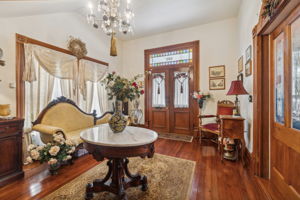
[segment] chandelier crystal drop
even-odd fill
[[[89,12],[87,15],[87,19],[88,23],[92,25],[95,29],[101,27],[105,33],[110,36],[114,35],[118,32],[125,34],[129,33],[133,31],[132,24],[132,20],[134,16],[133,11],[131,7],[131,0],[98,0],[95,7],[90,2],[89,7]]]

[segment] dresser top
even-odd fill
[[[148,129],[138,127],[128,126],[125,128],[123,132],[119,133],[113,133],[108,124],[103,124],[82,131],[80,135],[81,138],[84,142],[101,146],[120,147],[128,147],[139,146],[148,144],[152,143],[157,140],[158,136],[156,132]]]

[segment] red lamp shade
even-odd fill
[[[236,80],[231,82],[231,86],[227,94],[228,95],[245,95],[249,93],[245,90],[245,89],[241,80]]]

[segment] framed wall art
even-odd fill
[[[212,78],[216,78],[225,77],[225,65],[220,65],[222,66],[213,66],[209,67],[209,76],[210,80]]]
[[[214,79],[210,79],[209,82],[209,89],[212,90],[224,90],[225,88],[225,78],[216,78]]]
[[[245,68],[245,73],[246,77],[253,75],[252,74],[252,61],[250,60],[246,63]]]
[[[252,58],[252,46],[251,45],[246,49],[245,54],[245,62],[248,63]]]
[[[243,71],[243,56],[241,56],[238,60],[238,73],[244,72]]]

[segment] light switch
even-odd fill
[[[16,88],[16,83],[9,83],[9,88],[13,88],[12,89]]]

